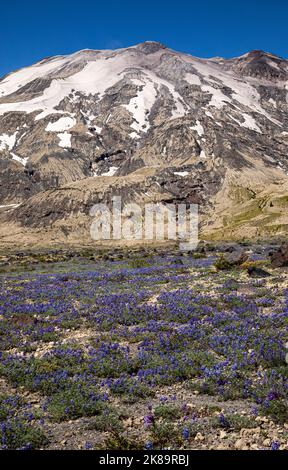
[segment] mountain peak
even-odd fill
[[[250,51],[247,55],[247,57],[253,58],[257,58],[266,57],[272,58],[280,60],[286,60],[281,57],[277,55],[270,52],[265,51],[263,50],[258,49]]]
[[[287,80],[288,74],[287,60],[280,57],[271,53],[260,50],[253,50],[235,59],[228,61],[233,63],[233,69],[239,73],[239,72],[243,75],[254,77],[259,79],[272,80]]]
[[[159,50],[166,49],[167,49],[167,46],[159,42],[155,41],[146,41],[142,43],[141,43],[136,46],[135,47],[142,52],[146,54],[152,54],[159,51]]]

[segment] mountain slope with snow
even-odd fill
[[[261,184],[272,185],[286,181],[288,172],[288,61],[269,53],[254,51],[237,58],[226,60],[222,58],[202,59],[171,50],[159,43],[150,41],[132,47],[113,51],[84,50],[71,55],[46,59],[34,65],[10,74],[0,80],[0,205],[13,208],[6,211],[8,215],[21,213],[21,204],[42,192],[88,181],[97,185],[106,178],[124,178],[149,168],[156,169],[157,177],[161,179],[162,189],[173,200],[184,199],[188,202],[200,202],[204,213],[219,205],[217,195],[227,192],[227,181],[232,181],[231,199],[232,203],[239,173],[247,178],[240,185],[258,193]],[[138,192],[145,194],[145,182]],[[237,204],[247,203],[240,198]]]

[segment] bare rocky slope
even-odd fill
[[[201,59],[172,50],[156,42],[146,42],[133,47],[112,51],[84,50],[71,55],[49,58],[0,79],[0,243],[36,243],[89,241],[90,209],[96,202],[109,202],[112,195],[121,195],[124,201],[143,203],[156,201],[198,203],[200,207],[202,236],[215,239],[269,237],[287,233],[288,181],[288,61],[269,53],[253,51],[240,57],[226,60],[222,58]]]

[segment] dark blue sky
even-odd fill
[[[85,48],[103,49],[124,47],[148,40],[159,41],[174,49],[184,51],[200,57],[210,57],[214,56],[233,57],[254,49],[262,49],[288,58],[288,0],[200,0],[196,1],[192,0],[133,0],[103,1],[91,0],[48,0],[44,2],[33,0],[14,0],[10,2],[1,2],[0,13],[0,77],[8,72],[33,63],[47,56],[66,54]]]

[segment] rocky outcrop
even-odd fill
[[[270,273],[263,269],[256,266],[249,266],[247,270],[249,277],[256,278],[261,278],[270,277],[271,275]]]
[[[232,266],[239,266],[241,265],[249,259],[249,256],[244,249],[237,247],[237,249],[236,249],[230,253],[225,254],[224,258],[226,262]]]
[[[288,243],[283,243],[283,245],[276,251],[272,253],[270,257],[271,261],[271,264],[273,268],[284,267],[288,267]]]

